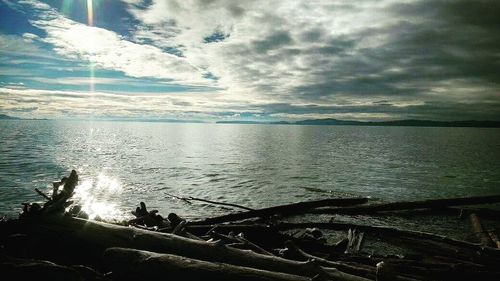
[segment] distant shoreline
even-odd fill
[[[217,124],[247,124],[288,125],[318,125],[341,126],[368,126],[375,127],[373,126],[396,127],[458,127],[481,128],[500,128],[500,121],[478,121],[474,120],[456,121],[443,121],[421,120],[406,120],[384,121],[355,121],[331,119],[310,119],[312,120],[307,120],[292,122],[281,121],[277,122],[268,122],[246,121],[218,121]]]
[[[377,126],[382,127],[445,127],[478,128],[500,128],[500,121],[483,121],[473,120],[451,121],[416,120],[373,121],[357,121],[349,120],[327,119],[313,119],[297,121],[252,121],[230,120],[211,122],[207,122],[199,120],[185,120],[163,119],[62,119],[60,120],[74,121],[101,121],[124,122],[166,123],[178,123],[219,124],[262,125],[305,125],[338,126],[368,126],[373,127]],[[43,118],[37,119],[31,119],[8,116],[4,114],[0,114],[0,120],[58,120],[60,119],[47,119]]]

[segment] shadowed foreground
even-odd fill
[[[480,217],[497,220],[500,216],[494,209],[458,209],[453,206],[500,203],[500,196],[491,196],[377,204],[369,204],[367,198],[337,198],[297,203],[261,209],[252,209],[242,206],[190,197],[181,199],[188,201],[198,200],[215,204],[231,205],[246,211],[190,222],[172,213],[165,219],[155,210],[149,211],[143,202],[134,210],[135,219],[117,224],[86,220],[79,206],[71,206],[71,199],[79,177],[73,170],[69,177],[54,184],[53,194],[48,196],[37,190],[47,201],[42,204],[34,203],[26,204],[19,219],[1,221],[0,226],[0,242],[2,246],[0,260],[1,275],[19,278],[35,278],[49,280],[148,280],[168,278],[172,280],[408,280],[479,279],[484,280],[499,280],[500,244],[495,231],[484,231]],[[297,216],[310,213],[323,214],[382,215],[389,213],[411,212],[415,215],[439,214],[443,216],[456,215],[469,219],[479,243],[472,243],[434,234],[387,227],[319,221],[297,221]],[[401,249],[401,255],[389,255],[383,252],[366,254],[362,247],[373,238]],[[326,233],[332,231],[348,234],[334,244],[330,242]],[[294,215],[296,220],[284,220]]]

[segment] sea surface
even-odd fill
[[[233,211],[224,207],[196,202],[190,204],[174,197],[195,197],[238,204],[256,208],[300,201],[342,196],[370,196],[373,201],[417,200],[424,199],[500,194],[500,130],[488,128],[451,128],[328,126],[160,123],[136,122],[22,120],[2,120],[0,124],[0,214],[16,216],[23,202],[43,201],[34,188],[50,193],[52,184],[75,168],[81,177],[74,197],[92,217],[113,218],[126,218],[141,201],[165,215],[172,211],[189,218],[206,217]]]

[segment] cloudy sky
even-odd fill
[[[26,1],[0,0],[0,113],[23,117],[48,118],[163,118],[217,120],[227,119],[288,120],[319,118],[355,119],[360,120],[407,119],[461,120],[465,119],[500,120],[500,1],[427,0],[395,1],[388,0],[326,1],[299,0],[295,1],[168,0],[68,0]]]

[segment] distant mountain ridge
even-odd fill
[[[20,120],[21,118],[14,117],[3,114],[0,114],[0,119],[7,120],[5,119],[14,120]]]
[[[292,122],[286,121],[263,121],[241,120],[231,120],[217,121],[216,124],[248,124],[287,125],[326,125],[349,126],[397,126],[430,127],[467,127],[490,128],[500,128],[500,121],[482,121],[474,120],[452,121],[444,121],[422,120],[411,119],[405,120],[383,121],[364,121],[342,120],[330,118],[325,119],[310,119]],[[200,120],[159,119],[112,119],[107,121],[118,121],[155,122],[184,123],[208,123]],[[10,115],[0,114],[0,120],[49,120],[47,119],[27,119],[9,116]]]
[[[312,119],[293,122],[281,121],[270,122],[248,121],[221,121],[215,122],[221,124],[278,124],[301,125],[318,125],[361,126],[403,126],[426,127],[475,127],[496,128],[500,128],[500,121],[478,121],[474,120],[456,121],[443,121],[421,120],[415,120],[411,119],[407,120],[381,121],[360,121],[344,120],[332,119]]]
[[[500,127],[500,121],[480,121],[474,120],[452,121],[444,121],[422,120],[409,119],[409,120],[380,121],[352,121],[348,120],[328,119],[313,119],[309,120],[298,121],[294,124],[303,125],[355,125],[366,126],[410,126],[433,127],[492,127],[496,128]]]

